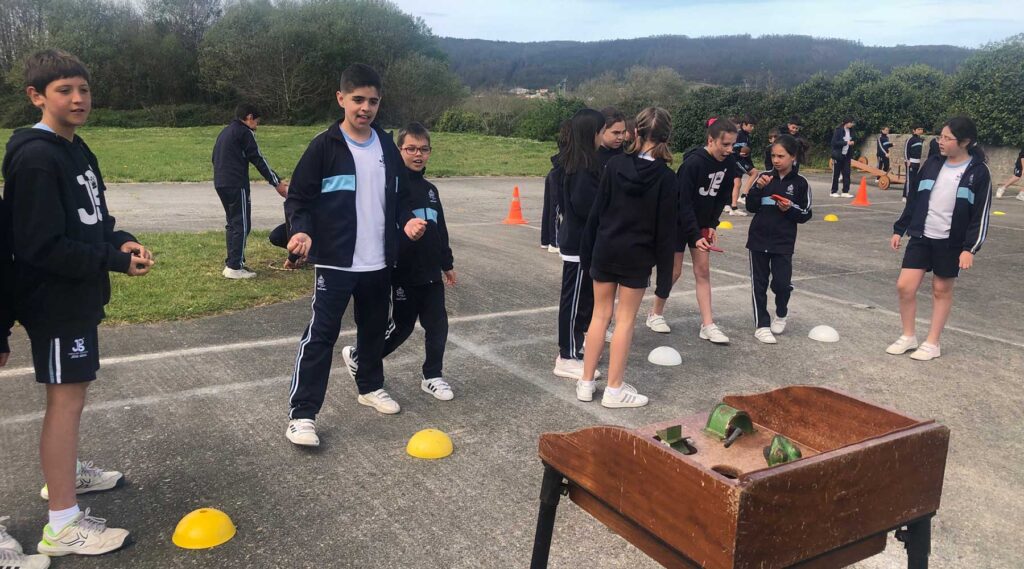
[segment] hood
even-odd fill
[[[626,155],[628,159],[617,158],[619,165],[616,174],[618,178],[618,185],[630,195],[640,195],[655,185],[664,172],[665,166],[664,160],[656,159],[652,161],[632,155]]]
[[[55,145],[70,144],[67,140],[54,133],[40,129],[30,127],[16,130],[6,144],[6,152],[2,166],[3,177],[8,178],[8,170],[11,162],[15,157],[16,153],[24,146],[30,142],[40,140],[48,142]],[[79,140],[76,134],[75,141]]]

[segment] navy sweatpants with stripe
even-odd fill
[[[341,321],[351,298],[354,302],[354,315],[357,331],[356,341],[359,363],[356,381],[359,393],[364,394],[383,388],[384,377],[382,360],[389,315],[390,269],[368,272],[351,272],[317,266],[315,270],[315,288],[312,304],[313,316],[301,339],[291,385],[289,418],[294,419],[315,419],[323,404],[333,360],[333,352],[341,327]]]
[[[246,259],[244,252],[247,238],[251,231],[251,200],[249,187],[234,187],[230,188],[218,187],[216,190],[225,212],[226,224],[225,228],[226,238],[227,256],[225,260],[225,266],[232,269],[241,269]]]
[[[775,296],[776,316],[783,318],[788,315],[788,304],[793,289],[792,282],[792,254],[777,254],[752,251],[748,251],[750,263],[755,328],[770,327],[771,319],[767,307],[767,291],[770,287]]]
[[[564,359],[583,359],[583,341],[592,317],[594,300],[592,280],[587,271],[581,269],[581,263],[563,260],[563,275],[558,317],[558,340],[560,356]]]
[[[442,378],[443,359],[448,335],[448,320],[445,303],[444,283],[436,282],[422,285],[402,286],[393,287],[391,319],[386,334],[383,356],[387,357],[405,342],[413,331],[418,318],[425,332],[425,361],[422,368],[423,379]],[[360,367],[363,355],[359,354]]]

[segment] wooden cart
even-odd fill
[[[841,568],[884,551],[890,530],[906,545],[909,568],[926,569],[930,547],[930,523],[939,506],[950,430],[929,420],[918,420],[826,388],[795,386],[755,395],[726,397],[723,402],[748,414],[756,431],[740,438],[729,448],[702,431],[708,413],[634,429],[600,425],[571,433],[546,433],[540,437],[539,454],[545,467],[532,568],[546,568],[557,505],[562,494],[664,566],[672,568]],[[762,450],[775,434],[786,436],[801,449],[802,458],[769,468]],[[656,433],[670,425],[681,425],[697,453],[685,454],[662,443]]]
[[[900,172],[903,168],[899,167],[894,171],[884,171],[874,166],[870,165],[868,157],[863,156],[851,161],[851,166],[855,169],[873,175],[877,178],[877,184],[880,189],[887,190],[893,184],[906,184],[906,176]]]

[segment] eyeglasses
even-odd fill
[[[938,136],[939,140],[947,142],[956,142],[960,140],[955,137],[950,137],[946,136],[942,135],[944,136]]]
[[[404,152],[409,155],[414,155],[418,154],[427,155],[431,153],[432,149],[430,146],[417,147],[413,146],[405,146],[400,149]]]

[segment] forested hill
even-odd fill
[[[529,88],[553,87],[566,78],[570,87],[607,72],[620,73],[632,66],[673,67],[687,80],[714,84],[788,87],[804,81],[817,72],[835,73],[844,69],[853,61],[864,61],[884,71],[908,64],[923,63],[948,73],[953,71],[973,50],[951,46],[917,46],[871,47],[847,40],[814,38],[809,36],[761,36],[739,35],[716,37],[659,36],[635,39],[592,42],[559,41],[522,43],[473,39],[439,38],[440,45],[449,56],[451,67],[471,88],[517,86]]]

